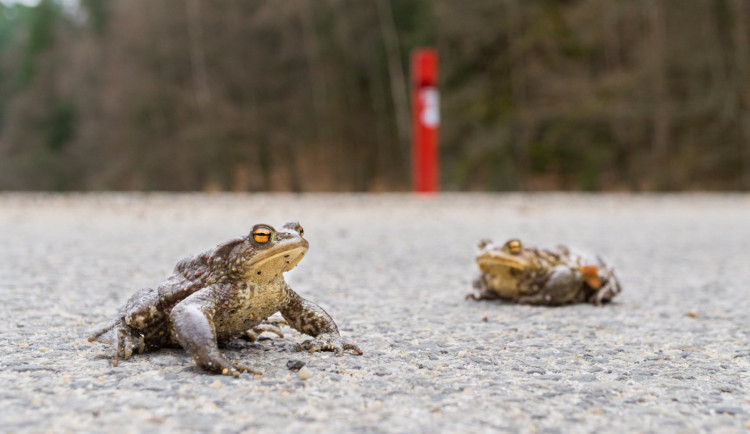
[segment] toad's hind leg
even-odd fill
[[[138,291],[130,297],[125,306],[119,310],[115,318],[102,328],[92,334],[89,338],[89,342],[98,342],[112,346],[113,367],[117,365],[121,356],[126,360],[130,358],[134,352],[142,353],[146,348],[146,342],[144,331],[149,330],[154,327],[157,323],[165,320],[165,315],[158,307],[158,294],[156,290],[149,288],[145,288]]]
[[[124,320],[126,324],[140,330],[149,330],[159,323],[164,322],[167,318],[160,305],[158,289],[144,288],[135,293],[126,304],[124,314]]]
[[[126,360],[130,358],[134,352],[142,353],[146,347],[143,334],[137,330],[124,324],[121,315],[93,334],[88,339],[89,342],[97,342],[112,346],[112,350],[111,354],[113,366],[117,366],[121,357]]]
[[[518,302],[522,304],[543,305],[556,306],[572,302],[580,298],[580,294],[583,289],[583,281],[579,270],[565,265],[556,265],[552,270],[542,288],[539,292],[518,298]]]

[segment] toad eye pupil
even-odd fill
[[[254,240],[255,241],[259,243],[266,243],[270,240],[271,236],[271,232],[269,230],[265,229],[259,229],[255,231],[254,231],[252,235]]]
[[[301,226],[299,229],[299,233],[300,235],[304,235],[304,230]]]

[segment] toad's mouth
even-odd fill
[[[484,271],[494,268],[501,267],[522,270],[527,269],[532,265],[529,261],[521,256],[509,255],[503,252],[490,251],[482,253],[481,255],[477,257],[477,262],[480,268]]]
[[[286,258],[288,266],[295,266],[302,258],[307,250],[307,246],[298,244],[296,245],[291,245],[287,247],[281,247],[268,252],[267,254],[260,257],[248,265],[250,269],[255,269],[261,267],[270,262],[276,260]]]

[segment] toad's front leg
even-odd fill
[[[292,328],[315,338],[304,342],[297,347],[297,351],[306,350],[310,352],[325,351],[334,351],[337,356],[342,356],[345,350],[351,350],[358,355],[362,355],[362,350],[356,345],[342,338],[334,321],[325,311],[316,304],[302,298],[292,290],[287,287],[287,300],[285,304],[280,310],[284,318]]]
[[[246,372],[258,375],[262,374],[258,371],[240,364],[230,362],[219,350],[213,320],[215,302],[214,297],[216,292],[210,287],[196,292],[175,306],[172,310],[169,317],[175,332],[175,337],[180,344],[194,359],[198,366],[210,372],[224,374],[231,374],[236,377],[242,372]]]
[[[483,300],[496,300],[501,298],[498,294],[491,290],[488,281],[488,277],[485,273],[481,273],[474,279],[472,287],[473,286],[474,291],[466,296],[465,299],[468,300],[480,301]]]

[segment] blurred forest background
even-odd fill
[[[10,190],[401,191],[410,189],[409,54],[414,47],[434,46],[440,54],[441,128],[441,183],[444,190],[750,190],[750,0],[316,0],[43,0],[33,7],[4,2],[0,4],[0,189]]]

